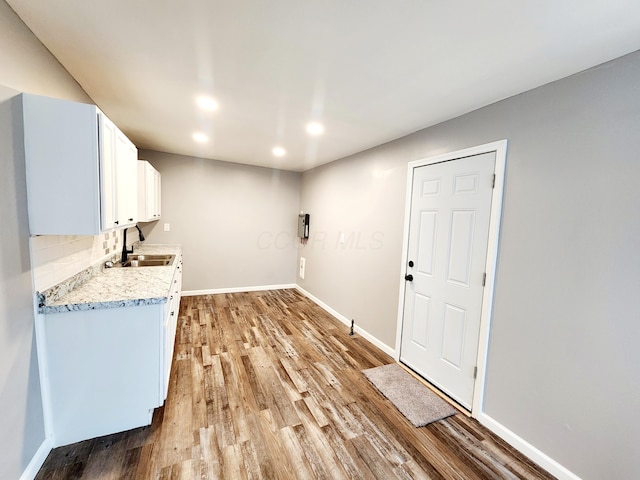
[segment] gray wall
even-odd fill
[[[0,479],[15,479],[19,477],[45,438],[44,423],[35,339],[31,276],[30,268],[28,223],[26,205],[26,186],[22,132],[18,123],[21,116],[21,103],[18,96],[0,101],[0,201],[0,221],[2,225],[2,234],[0,238],[0,413],[0,449],[3,459],[0,463]],[[0,95],[9,93],[5,88],[0,88]]]
[[[0,0],[0,84],[18,91],[66,99],[88,103],[93,103],[91,99],[71,76],[41,43],[25,25],[4,0]]]
[[[183,290],[189,291],[290,284],[295,283],[296,240],[295,236],[300,199],[300,180],[302,174],[150,151],[140,151],[139,157],[149,161],[162,175],[162,219],[143,226],[147,243],[182,243],[185,264]],[[169,222],[171,230],[166,233],[163,228]]]
[[[301,209],[310,214],[310,237],[306,245],[299,249],[299,256],[305,257],[305,280],[298,278],[297,284],[361,327],[379,340],[393,348],[396,328],[398,288],[404,215],[404,206],[407,160],[418,158],[409,151],[406,144],[399,145],[399,149],[389,143],[370,151],[303,173]],[[344,233],[344,243],[340,243],[340,233]]]
[[[640,316],[636,303],[640,285],[640,190],[637,186],[640,171],[640,55],[639,51],[613,62],[492,105],[393,142],[313,170],[303,175],[301,208],[311,214],[313,236],[299,254],[307,258],[306,278],[298,284],[393,348],[395,339],[407,162],[505,138],[509,140],[501,237],[490,342],[484,412],[582,478],[637,478],[640,466],[636,443],[640,435],[640,421],[634,413],[640,398],[640,356],[637,343],[640,338]],[[340,231],[360,233],[363,243],[342,248],[335,243]],[[370,242],[375,231],[382,242]],[[318,235],[328,240],[313,242]]]
[[[26,202],[26,190],[20,122],[21,116],[16,93],[24,91],[81,101],[91,101],[87,95],[24,25],[4,1],[0,0],[0,223],[2,231],[0,235],[0,462],[0,480],[14,480],[20,477],[45,439],[44,423],[35,340]]]

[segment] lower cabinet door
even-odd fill
[[[162,315],[165,305],[146,305],[133,307],[69,312],[41,315],[38,320],[41,324],[38,331],[43,333],[44,337],[47,378],[45,382],[49,394],[52,411],[52,424],[55,447],[150,424],[154,409],[162,404],[158,394],[161,381]]]
[[[171,374],[171,369],[173,357],[177,325],[178,307],[179,303],[177,298],[174,293],[169,300],[168,306],[163,324],[164,345],[163,360],[164,364],[163,377],[163,394],[162,399],[166,401]]]

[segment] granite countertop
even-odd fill
[[[134,249],[134,254],[174,254],[175,258],[172,264],[165,266],[126,268],[103,268],[102,263],[86,270],[38,295],[39,313],[51,313],[112,308],[165,303],[169,294],[172,278],[178,265],[181,249],[180,245],[151,245],[141,244]]]

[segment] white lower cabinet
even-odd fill
[[[172,288],[166,303],[116,308],[76,311],[39,315],[39,334],[42,332],[44,360],[54,446],[60,446],[150,424],[154,409],[162,405],[166,399],[178,317],[182,271],[180,260],[172,281]]]
[[[162,352],[159,346],[164,344],[162,328],[165,304],[48,314],[42,317],[52,425],[55,446],[60,446],[149,424],[154,409],[163,403],[157,386],[162,382],[160,365]]]
[[[167,397],[172,362],[174,350],[180,301],[180,295],[182,284],[182,258],[178,258],[178,265],[172,281],[171,291],[166,306],[163,327],[165,344],[163,350],[163,357],[161,363],[163,371],[163,380],[161,384],[161,396],[163,400]]]

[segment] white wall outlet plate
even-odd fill
[[[304,279],[305,271],[305,267],[306,261],[304,257],[301,257],[300,259],[299,272],[299,277],[302,279]]]

